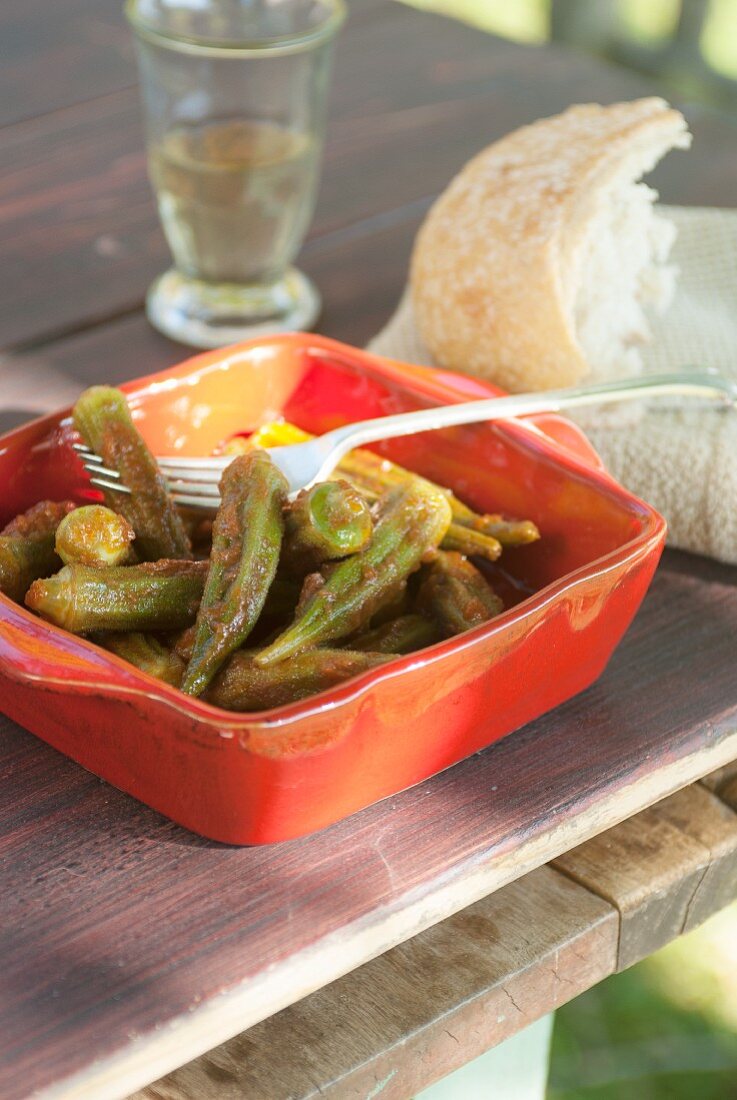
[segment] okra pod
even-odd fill
[[[55,537],[58,526],[76,506],[71,502],[42,501],[14,519],[0,532],[0,591],[17,602],[22,602],[30,585],[39,578],[53,574],[61,564],[55,550]]]
[[[191,695],[200,695],[227,656],[244,643],[261,614],[278,565],[284,529],[283,508],[287,501],[287,481],[264,451],[254,450],[251,454],[239,456],[226,468],[220,481],[221,504],[214,521],[212,548],[207,579],[198,615],[194,646],[181,689]]]
[[[453,550],[481,557],[491,561],[496,561],[502,553],[502,543],[495,537],[486,533],[479,528],[467,526],[453,519],[441,544],[443,550]],[[382,492],[378,484],[371,487],[357,479],[354,483],[366,500],[373,503],[382,498]],[[449,502],[453,511],[455,503],[461,503],[449,495]],[[478,521],[485,518],[472,513]],[[407,473],[406,478],[418,476]]]
[[[372,629],[352,640],[348,645],[350,649],[363,652],[403,654],[410,653],[436,643],[443,637],[436,624],[419,614],[407,614]]]
[[[525,541],[533,541],[535,535],[529,536],[529,528],[536,530],[532,524],[520,524],[510,533],[510,525],[499,522],[487,525],[486,520],[501,521],[499,516],[482,516],[469,510],[449,490],[440,490],[446,492],[452,515],[451,523],[441,545],[444,550],[456,550],[463,553],[478,556],[490,561],[496,561],[502,553],[503,543],[491,530],[503,532],[507,537],[507,545],[518,545],[524,540],[518,536],[514,542],[514,536],[524,525]],[[368,452],[356,450],[347,456],[338,467],[359,489],[368,500],[376,500],[391,486],[399,485],[417,476]],[[462,521],[456,516],[470,512],[473,521]]]
[[[189,626],[172,636],[171,640],[174,653],[180,657],[186,667],[191,657],[194,644],[196,630],[194,622]]]
[[[330,566],[325,582],[301,603],[293,623],[272,643],[259,653],[255,660],[262,667],[277,663],[307,648],[348,637],[366,624],[381,606],[395,598],[411,573],[418,568],[426,554],[440,543],[450,523],[450,508],[446,495],[418,478],[392,493],[376,525],[370,542],[364,550]]]
[[[442,550],[456,552],[465,555],[481,557],[490,561],[496,561],[502,553],[502,544],[494,537],[472,528],[454,522],[450,527],[441,545]]]
[[[404,585],[400,586],[391,600],[383,604],[371,618],[367,625],[368,628],[372,629],[383,625],[405,615],[412,613],[414,600],[409,588],[409,583],[405,581]]]
[[[452,515],[451,529],[458,538],[458,528],[470,528],[496,541],[503,546],[516,546],[535,541],[540,537],[539,531],[533,521],[508,519],[498,514],[484,514],[476,512],[457,498],[451,490],[445,490],[451,507]],[[367,491],[375,491],[402,483],[406,478],[418,476],[382,457],[362,449],[351,451],[337,466],[348,478],[363,486]],[[482,556],[490,557],[487,547]]]
[[[127,661],[140,670],[175,687],[179,687],[184,673],[185,664],[181,657],[161,643],[156,637],[140,632],[112,633],[95,636],[94,641],[103,648]]]
[[[540,538],[540,532],[536,525],[530,520],[506,519],[498,514],[478,514],[457,499],[453,509],[455,522],[463,527],[470,528],[496,539],[503,546],[516,546],[523,545],[536,541]]]
[[[242,650],[232,655],[214,679],[206,694],[206,700],[216,706],[233,711],[257,711],[287,704],[328,689],[350,678],[387,662],[395,655],[384,653],[373,653],[323,648],[296,655],[288,662],[262,669],[256,662],[257,650]]]
[[[116,566],[103,569],[76,564],[66,565],[55,576],[34,582],[26,595],[26,605],[46,619],[74,633],[136,631],[162,631],[183,629],[194,621],[202,595],[208,566],[206,562],[162,560],[157,562],[130,566]]]
[[[124,564],[131,553],[131,544],[135,536],[133,529],[125,518],[108,508],[100,505],[90,505],[77,508],[64,517],[56,530],[55,541],[56,552],[64,564],[78,563],[93,566],[112,566]]]
[[[259,628],[263,625],[270,637],[275,637],[281,628],[275,629],[275,624],[289,619],[293,616],[300,594],[300,583],[293,578],[284,578],[278,572],[271,586],[262,613],[253,632],[263,633]],[[191,660],[197,628],[193,624],[173,637],[172,642],[175,653],[180,656],[186,665]],[[258,644],[264,644],[261,639]]]
[[[480,517],[483,522],[482,531],[489,536],[497,539],[503,547],[523,546],[540,539],[540,532],[535,523],[530,520],[519,520],[505,519],[500,516],[486,515]]]
[[[262,645],[276,636],[280,631],[284,621],[292,618],[299,596],[301,585],[292,578],[283,578],[278,572],[269,590],[263,610],[251,636],[255,644]],[[172,642],[175,653],[180,656],[186,665],[191,660],[197,628],[193,624],[173,637]]]
[[[441,548],[482,557],[490,561],[498,560],[504,545],[515,546],[534,541],[539,537],[539,532],[532,521],[505,520],[502,516],[476,513],[456,497],[452,491],[438,486],[438,490],[446,494],[452,513],[451,524]],[[404,484],[418,475],[385,458],[365,449],[355,449],[341,459],[336,469],[370,501],[378,499],[388,490]],[[310,434],[287,422],[273,422],[262,427],[245,441],[239,436],[237,442],[244,448],[262,447],[269,448],[298,443],[313,438]],[[469,527],[473,533],[467,534]]]
[[[110,488],[103,491],[105,503],[129,522],[135,532],[137,553],[144,561],[156,561],[160,559],[186,559],[191,557],[191,548],[183,521],[170,499],[164,479],[153,456],[134,425],[125,396],[120,391],[110,387],[96,386],[85,391],[78,400],[73,411],[74,424],[86,444],[102,459],[105,466],[118,473],[122,484],[131,490],[130,495]]]
[[[439,551],[432,563],[425,567],[426,572],[421,584],[417,600],[417,608],[434,621],[446,637],[455,635],[485,622],[503,610],[503,603],[477,568],[459,553]]]
[[[370,509],[356,489],[344,481],[330,481],[321,483],[301,492],[285,509],[285,536],[282,557],[286,567],[303,574],[325,562],[342,558],[362,550],[370,539],[373,527]]]

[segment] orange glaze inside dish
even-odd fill
[[[498,739],[588,685],[600,672],[639,605],[663,547],[663,519],[610,479],[580,432],[568,422],[547,415],[529,421],[471,426],[418,435],[378,445],[376,451],[449,487],[475,509],[534,519],[541,531],[541,541],[503,554],[503,572],[493,577],[510,610],[466,634],[398,660],[305,701],[258,715],[229,714],[155,681],[87,642],[39,621],[0,596],[0,708],[98,774],[197,832],[232,843],[261,843],[304,834],[423,779]],[[389,362],[322,338],[302,334],[272,338],[199,356],[173,369],[125,386],[138,426],[155,453],[210,454],[225,440],[281,416],[316,434],[345,422],[489,395],[493,388],[465,377]],[[0,477],[5,488],[0,508],[1,523],[43,498],[94,500],[60,415],[35,422],[0,438]]]

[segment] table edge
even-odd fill
[[[274,967],[175,1018],[159,1030],[137,1038],[113,1054],[35,1094],[41,1100],[124,1100],[135,1092],[339,978],[386,951],[639,812],[737,759],[737,713],[733,730],[707,749],[695,750],[670,762],[656,773],[643,778],[635,775],[627,786],[610,793],[599,802],[588,829],[573,835],[574,825],[569,820],[481,863],[466,876],[462,867],[436,890],[411,890],[406,899],[340,929]]]

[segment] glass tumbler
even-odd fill
[[[136,34],[146,124],[149,172],[174,265],[154,282],[147,295],[147,312],[152,325],[174,339],[201,348],[218,347],[264,333],[310,328],[319,313],[320,296],[310,280],[292,266],[312,218],[318,185],[332,43],[345,15],[343,0],[128,0],[125,12]]]

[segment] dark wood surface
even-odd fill
[[[553,864],[538,868],[178,1069],[139,1092],[130,1100],[275,1100],[363,1100],[373,1094],[385,1100],[407,1100],[633,961],[692,929],[737,897],[737,813],[722,797],[732,779],[723,768],[592,839]],[[463,1097],[463,1084],[456,1082],[459,1097]]]
[[[76,1078],[75,1095],[121,1095],[120,1080],[131,1090],[600,830],[737,754],[737,694],[734,690],[733,642],[737,619],[736,571],[680,554],[668,554],[640,615],[601,681],[581,697],[489,750],[430,781],[309,839],[266,850],[231,850],[196,839],[84,772],[3,718],[0,727],[0,1094],[11,1099]],[[140,311],[147,282],[167,261],[145,176],[130,44],[115,2],[11,0],[0,10],[0,49],[3,53],[0,146],[0,344],[13,358],[0,366],[0,409],[4,372],[27,372],[30,394],[39,368],[51,394],[54,368],[69,386],[132,377],[183,358],[184,350],[150,331]],[[383,0],[356,2],[338,51],[331,127],[319,208],[302,260],[326,296],[320,331],[361,344],[387,319],[401,289],[412,236],[430,200],[469,154],[505,130],[578,100],[610,101],[651,91],[641,79],[553,49],[523,49]],[[672,202],[733,204],[737,189],[737,142],[731,121],[689,109],[696,138],[694,153],[672,155],[656,174],[664,198]],[[16,398],[1,416],[23,416],[22,400]]]
[[[673,552],[659,571],[643,608],[601,680],[577,699],[427,783],[379,804],[313,837],[275,847],[237,850],[200,840],[107,786],[10,723],[3,720],[0,797],[0,952],[0,1058],[4,1096],[18,1097],[85,1069],[91,1086],[100,1087],[105,1060],[132,1088],[146,1079],[124,1076],[128,1059],[136,1072],[159,1076],[176,1049],[182,1061],[244,1027],[392,945],[619,820],[671,790],[737,754],[737,706],[732,669],[737,593],[735,570]]]
[[[482,145],[513,127],[582,99],[609,101],[652,91],[646,81],[594,61],[549,50],[532,50],[498,41],[456,23],[423,15],[388,0],[375,0],[351,16],[337,53],[331,128],[319,204],[303,263],[319,280],[327,301],[321,329],[343,339],[362,340],[387,316],[402,285],[410,243],[426,205],[465,160]],[[0,129],[0,251],[5,259],[0,272],[0,348],[23,348],[109,322],[114,317],[140,309],[148,282],[169,260],[146,178],[137,89],[111,85],[110,92]],[[695,136],[694,154],[672,154],[653,175],[666,201],[731,205],[735,194],[737,130],[731,122],[688,109]],[[153,344],[144,369],[177,360],[183,352],[175,344]],[[373,281],[353,289],[353,281],[368,264]],[[364,307],[369,291],[385,290],[385,297]],[[110,354],[124,356],[125,348],[115,340]],[[90,370],[96,379],[105,366],[95,362]],[[377,252],[386,270],[375,276]],[[99,18],[103,34],[105,4]]]
[[[547,867],[541,867],[400,945],[136,1094],[131,1100],[285,1100],[365,1100],[373,1094],[384,1100],[406,1100],[534,1021],[611,974],[616,961],[619,924],[615,907]]]

